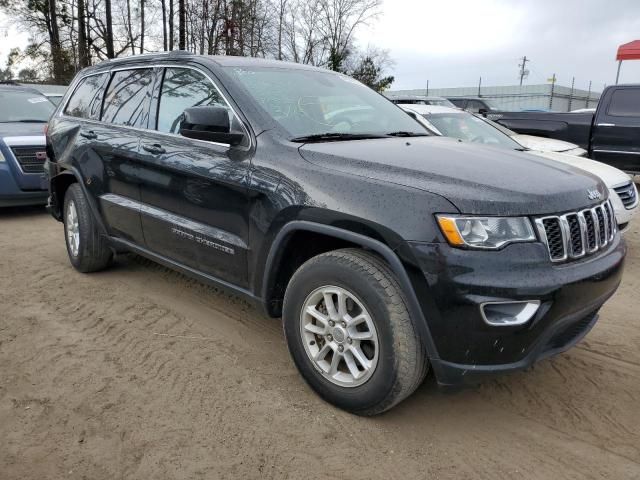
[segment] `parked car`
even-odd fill
[[[520,369],[575,345],[596,322],[598,309],[615,291],[622,277],[626,246],[617,228],[604,183],[574,168],[499,148],[483,148],[432,135],[391,102],[350,77],[309,66],[254,58],[199,56],[178,52],[112,60],[80,71],[48,126],[50,213],[63,223],[70,263],[81,273],[105,269],[118,251],[132,251],[254,301],[273,317],[283,317],[284,333],[294,362],[309,385],[327,401],[356,414],[371,415],[390,409],[416,389],[430,368],[441,386],[453,387],[477,382],[488,375]],[[331,124],[327,120],[336,109],[342,112]],[[369,107],[370,116],[362,118],[363,107]]]
[[[499,112],[488,117],[517,132],[568,141],[576,144],[588,151],[589,157],[633,174],[640,174],[640,85],[616,85],[607,87],[602,94],[595,112],[577,113],[549,113]]]
[[[456,106],[447,99],[443,97],[432,96],[404,95],[403,96],[397,95],[389,95],[388,97],[393,103],[398,104],[412,104],[431,105],[435,105],[447,107],[456,108]]]
[[[518,134],[494,122],[461,110],[442,107],[415,105],[399,105],[406,111],[436,134],[481,144],[498,145],[514,150],[525,150],[529,153],[565,163],[579,168],[602,178],[609,191],[609,197],[614,208],[617,222],[620,230],[626,229],[638,209],[638,195],[636,187],[627,174],[618,169],[602,163],[585,158],[586,151],[575,145],[567,142],[528,135]]]
[[[50,116],[54,110],[54,106],[39,92],[30,88],[4,84],[0,86],[0,207],[32,205],[45,205],[48,195],[46,185],[43,181],[43,169],[46,158],[44,128]]]
[[[448,99],[455,107],[474,113],[486,114],[500,111],[500,109],[496,107],[492,101],[484,98],[474,97],[448,97]]]

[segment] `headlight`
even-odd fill
[[[490,217],[446,215],[437,215],[438,223],[447,240],[452,246],[482,249],[496,249],[508,244],[516,242],[528,242],[535,241],[536,237],[530,221],[525,217]]]

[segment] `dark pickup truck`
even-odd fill
[[[630,173],[640,173],[640,84],[610,86],[604,90],[595,113],[509,112],[489,113],[489,118],[519,133],[558,139],[574,143],[588,150],[590,158],[603,162]]]

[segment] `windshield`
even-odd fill
[[[429,99],[427,100],[427,104],[438,106],[442,106],[452,108],[458,108],[452,102],[444,98],[440,99]]]
[[[55,107],[46,97],[35,92],[0,90],[0,123],[19,122],[47,122]]]
[[[331,72],[297,69],[261,67],[227,67],[232,76],[241,83],[250,95],[262,108],[273,119],[293,138],[305,137],[330,133],[334,134],[382,136],[395,132],[405,132],[410,134],[423,135],[429,134],[423,127],[388,100],[352,78]]]
[[[460,140],[505,147],[508,148],[521,150],[524,148],[500,130],[494,127],[485,121],[465,112],[449,113],[427,114],[423,115],[442,135]]]

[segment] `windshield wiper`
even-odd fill
[[[412,137],[425,136],[429,136],[429,134],[425,133],[414,132],[406,131],[398,131],[394,132],[391,132],[386,134],[387,136],[404,137]]]
[[[387,135],[363,133],[349,133],[327,132],[324,133],[301,136],[290,139],[290,141],[303,143],[316,141],[320,142],[325,141],[334,141],[353,140],[364,139],[383,138]]]

